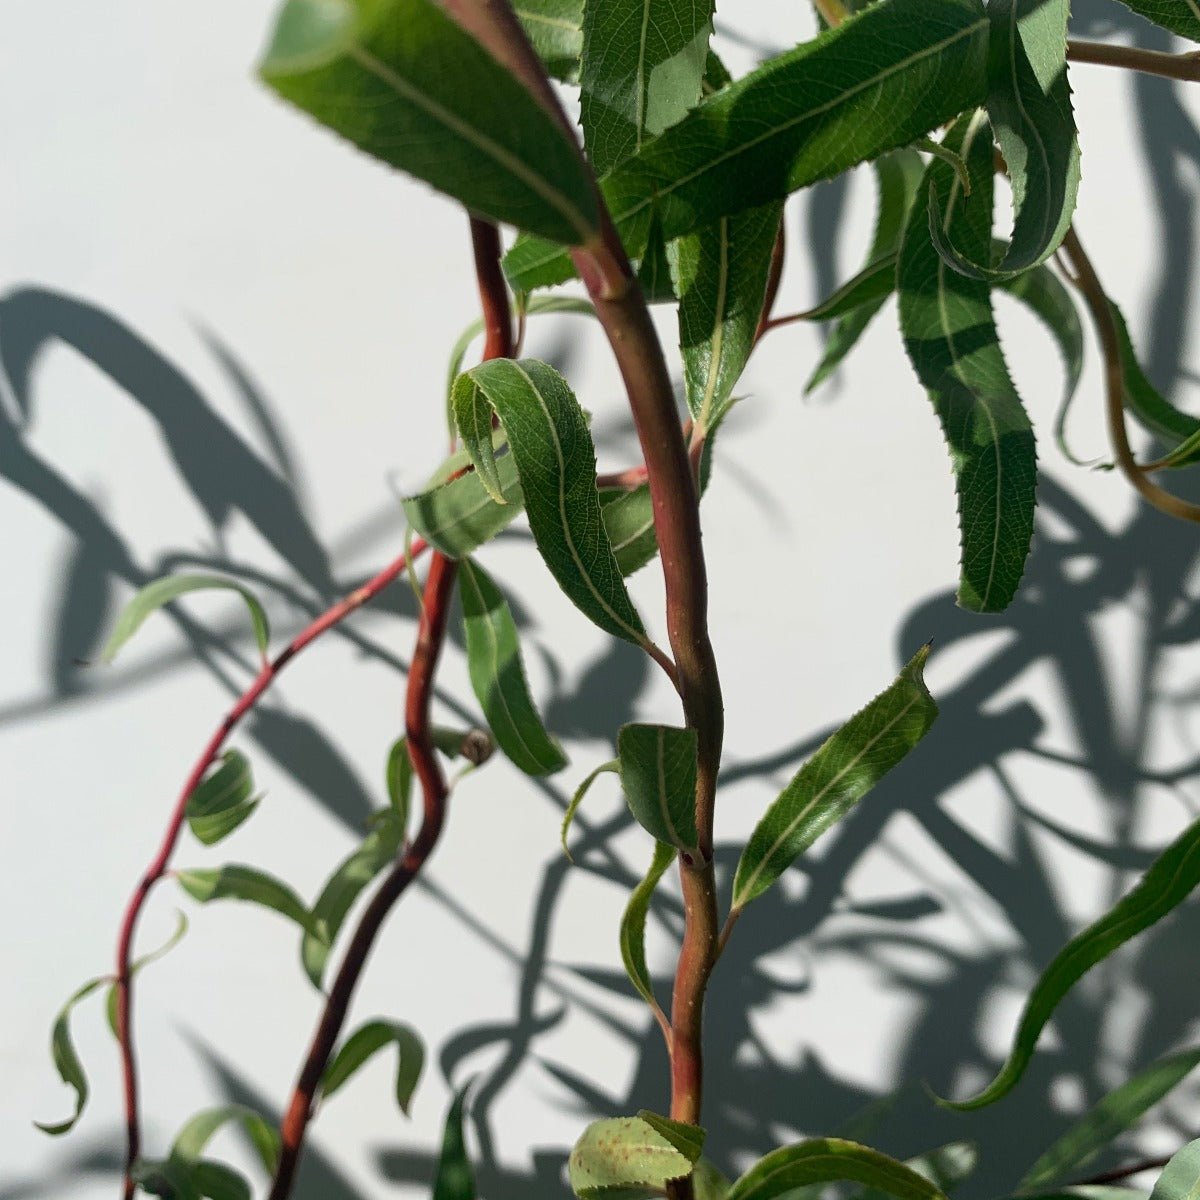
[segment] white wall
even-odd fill
[[[274,4],[265,0],[189,5],[113,0],[100,4],[7,6],[0,88],[0,341],[7,406],[28,399],[29,423],[0,447],[3,544],[0,770],[5,805],[0,920],[0,1197],[111,1197],[121,1128],[116,1059],[97,1004],[81,1007],[74,1024],[95,1096],[75,1135],[51,1142],[30,1126],[69,1110],[45,1045],[54,1010],[83,978],[109,970],[118,916],[191,762],[248,672],[242,613],[219,597],[189,600],[187,611],[234,649],[196,648],[167,617],[154,619],[116,668],[79,668],[137,578],[191,555],[245,565],[295,589],[264,586],[280,643],[320,601],[398,553],[403,531],[394,495],[431,471],[443,442],[441,389],[449,344],[477,311],[464,216],[451,204],[350,150],[276,102],[251,76]],[[837,1129],[868,1100],[906,1082],[969,1090],[999,1058],[1032,973],[1129,878],[1041,827],[1013,801],[1131,861],[1178,830],[1197,800],[1195,781],[1138,784],[1135,770],[1187,762],[1200,736],[1192,645],[1165,646],[1161,627],[1190,594],[1195,533],[1137,509],[1115,475],[1069,468],[1048,436],[1061,380],[1052,348],[1027,315],[1002,304],[1006,349],[1042,436],[1043,524],[1024,596],[1003,620],[965,617],[949,604],[958,553],[951,480],[936,420],[904,361],[889,307],[833,387],[802,400],[820,334],[804,327],[774,333],[751,365],[705,507],[713,617],[728,709],[728,784],[721,793],[720,841],[735,846],[817,736],[883,686],[920,640],[939,641],[929,677],[944,714],[926,746],[802,872],[746,917],[713,985],[710,1102],[714,1151],[735,1167],[780,1138]],[[461,786],[426,889],[407,896],[388,925],[354,1010],[412,1021],[432,1051],[411,1122],[393,1109],[386,1065],[376,1063],[315,1122],[303,1197],[424,1195],[448,1093],[438,1053],[463,1031],[492,1031],[456,1068],[455,1084],[476,1074],[488,1100],[487,1194],[557,1195],[560,1158],[592,1111],[553,1071],[590,1078],[606,1112],[664,1103],[663,1053],[641,1005],[580,968],[620,971],[614,935],[628,879],[649,861],[645,836],[627,830],[568,871],[556,846],[562,801],[628,715],[673,719],[672,696],[632,650],[607,644],[548,583],[527,540],[511,536],[485,556],[526,612],[525,647],[536,691],[572,753],[572,766],[547,790],[496,762]],[[193,932],[139,987],[138,1024],[150,1150],[161,1150],[188,1114],[232,1094],[273,1110],[285,1098],[318,1009],[283,921],[229,904],[198,911],[166,885],[155,895],[142,943],[152,946],[186,907]],[[238,732],[268,798],[227,847],[182,849],[180,863],[254,861],[313,895],[381,794],[383,757],[399,728],[403,679],[382,655],[408,656],[413,634],[410,597],[400,584],[389,612],[366,613],[307,653],[269,699],[270,724]],[[1073,73],[1086,159],[1079,227],[1163,383],[1188,399],[1196,147],[1170,107],[1183,89],[1087,67]],[[909,1089],[877,1140],[901,1154],[969,1133],[989,1154],[980,1193],[1009,1183],[1081,1104],[1187,1035],[1197,918],[1187,914],[1080,991],[1019,1095],[981,1119],[950,1118]],[[596,333],[574,318],[543,318],[529,348],[566,366],[613,466],[635,460],[621,395]],[[812,28],[790,5],[759,1],[722,16],[780,46]],[[818,295],[804,240],[814,208],[803,197],[788,215],[793,251],[780,311]],[[290,515],[212,443],[221,420],[292,490]],[[869,180],[852,179],[838,275],[854,270],[872,218]],[[1091,361],[1072,430],[1083,453],[1103,454],[1099,374]],[[1168,1150],[1196,1128],[1195,1093],[1184,1093],[1141,1146]],[[1135,28],[1123,9],[1096,0],[1077,15],[1090,33]],[[602,784],[586,805],[579,836],[619,815],[619,797]],[[457,645],[441,673],[443,694],[475,711]],[[217,507],[245,482],[249,506],[276,544],[235,504],[217,529],[195,491]],[[634,581],[641,608],[661,628],[659,577],[651,566]],[[888,920],[852,906],[911,899]],[[672,942],[658,925],[651,950],[665,973]],[[283,433],[274,445],[254,405]]]

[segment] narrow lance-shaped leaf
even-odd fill
[[[1200,1138],[1187,1144],[1170,1159],[1156,1183],[1151,1194],[1151,1200],[1193,1200],[1200,1186]]]
[[[261,797],[255,795],[253,779],[248,759],[238,751],[229,749],[221,757],[221,764],[216,771],[205,778],[187,800],[185,811],[191,832],[205,845],[215,844],[231,833],[254,812]]]
[[[251,591],[231,578],[208,574],[183,574],[165,576],[146,585],[129,601],[119,616],[112,633],[101,652],[101,660],[110,664],[122,648],[134,635],[149,616],[164,606],[191,592],[205,590],[225,590],[237,592],[244,601],[249,612],[256,642],[261,653],[265,656],[269,641],[269,625],[265,610]]]
[[[583,42],[583,0],[516,0],[513,8],[535,50],[551,76],[565,82],[575,82],[578,76],[579,60]]]
[[[304,929],[319,933],[310,912],[292,889],[288,885],[265,873],[244,865],[232,864],[213,869],[190,869],[174,872],[178,883],[194,899],[201,903],[227,899],[252,903],[272,910],[293,921]]]
[[[87,1076],[73,1042],[70,1026],[71,1014],[78,1003],[110,981],[110,977],[106,976],[89,980],[71,995],[58,1014],[52,1027],[51,1040],[52,1059],[60,1077],[75,1093],[75,1109],[71,1117],[59,1123],[35,1122],[36,1127],[46,1134],[57,1136],[67,1133],[78,1121],[86,1105],[90,1091]]]
[[[979,0],[884,0],[812,41],[776,57],[710,97],[602,180],[602,189],[631,256],[640,256],[654,211],[667,241],[716,223],[721,217],[764,205],[912,141],[986,99],[987,19]],[[517,244],[505,259],[506,274],[520,291],[564,281],[572,275],[571,263],[559,246],[527,238]]]
[[[569,761],[559,745],[546,730],[530,694],[521,656],[518,631],[508,604],[490,576],[477,564],[463,559],[458,575],[464,620],[470,681],[497,742],[508,758],[524,773],[538,777],[560,770]]]
[[[478,473],[470,472],[448,482],[438,484],[420,494],[403,498],[401,502],[406,518],[423,538],[448,557],[460,559],[499,534],[521,514],[524,501],[515,462],[509,453],[495,458],[501,503],[494,498]]]
[[[324,972],[332,946],[352,906],[365,887],[394,860],[403,840],[405,826],[395,811],[390,809],[378,814],[373,827],[361,844],[343,861],[326,882],[311,911],[311,920],[305,930],[301,945],[301,961],[306,974],[315,987],[321,989]]]
[[[939,1101],[946,1107],[961,1110],[979,1109],[1004,1097],[1016,1086],[1033,1056],[1037,1041],[1061,1000],[1085,973],[1138,933],[1154,924],[1189,896],[1200,881],[1200,820],[1183,832],[1155,861],[1139,882],[1110,912],[1072,939],[1043,972],[1024,1006],[1009,1056],[994,1080],[980,1094],[961,1102]]]
[[[1161,1100],[1200,1064],[1200,1048],[1194,1048],[1162,1058],[1105,1096],[1079,1121],[1042,1154],[1020,1181],[1019,1190],[1025,1193],[1041,1190],[1060,1181],[1070,1172],[1081,1167],[1114,1142],[1118,1135],[1131,1126],[1150,1108]]]
[[[763,306],[774,245],[779,231],[783,205],[775,203],[730,217],[722,217],[713,225],[675,241],[669,249],[679,306],[679,326],[687,403],[698,433],[703,435],[720,423],[732,400],[733,391],[748,361]]]
[[[602,175],[640,149],[645,141],[680,121],[700,98],[711,32],[713,0],[588,0],[584,7],[580,111],[587,153],[597,172]]]
[[[1125,6],[1152,22],[1194,42],[1200,42],[1200,4],[1195,0],[1122,0]]]
[[[134,959],[129,968],[129,979],[136,977],[144,968],[163,957],[182,941],[188,930],[188,921],[184,913],[177,912],[175,929],[165,942],[155,949]],[[118,1016],[119,992],[114,979],[110,984],[106,997],[106,1015],[109,1027],[114,1037],[119,1039]]]
[[[476,1192],[474,1173],[467,1154],[464,1133],[464,1111],[468,1087],[464,1087],[455,1095],[445,1121],[442,1145],[433,1185],[432,1200],[475,1200]]]
[[[620,729],[617,742],[620,778],[631,812],[641,825],[657,839],[687,853],[696,848],[695,800],[697,769],[697,738],[695,730],[656,725],[627,724]]]
[[[170,1152],[171,1159],[191,1163],[198,1161],[211,1140],[220,1129],[231,1123],[239,1125],[249,1140],[266,1171],[275,1172],[280,1152],[280,1139],[276,1128],[259,1113],[243,1105],[231,1104],[203,1111],[189,1120],[177,1136]]]
[[[457,424],[482,480],[495,499],[502,495],[491,443],[491,413],[494,409],[504,427],[520,479],[532,533],[542,557],[567,596],[604,631],[644,646],[647,642],[644,627],[628,595],[603,524],[596,484],[595,451],[581,407],[561,376],[544,362],[499,359],[486,362],[461,376],[455,386],[454,406]]]
[[[666,871],[676,857],[675,847],[656,840],[652,863],[648,873],[632,892],[620,925],[620,947],[623,963],[634,987],[655,1013],[661,1011],[654,993],[651,979],[645,956],[645,926],[654,892]]]
[[[934,406],[946,438],[956,478],[962,553],[958,603],[979,613],[1003,610],[1015,595],[1032,539],[1036,478],[1036,453],[1032,427],[1007,371],[996,330],[987,283],[965,277],[948,266],[931,243],[926,218],[918,205],[911,215],[902,244],[897,274],[901,326],[908,355]],[[992,149],[986,119],[981,112],[957,122],[945,141],[963,156],[970,169],[973,190],[968,200],[954,171],[940,159],[930,163],[925,181],[938,196],[939,208],[959,245],[983,249],[991,240]]]
[[[283,97],[366,152],[429,183],[479,214],[570,244],[584,243],[598,224],[595,200],[586,167],[563,129],[503,67],[431,0],[286,0],[260,73],[265,82]]]
[[[342,1044],[327,1067],[321,1081],[321,1097],[326,1100],[337,1091],[377,1052],[394,1043],[398,1057],[395,1090],[398,1105],[405,1116],[409,1115],[412,1097],[419,1081],[425,1058],[424,1046],[420,1037],[411,1027],[401,1023],[383,1020],[374,1020],[363,1024]]]
[[[929,224],[934,243],[942,255],[958,270],[977,279],[997,280],[1010,277],[1045,261],[1060,245],[1074,214],[1080,176],[1080,151],[1071,105],[1066,59],[1069,0],[990,0],[989,85],[987,110],[1011,180],[1015,217],[1012,239],[1001,262],[992,266],[990,239],[980,254],[956,241],[954,228],[946,223],[944,207],[935,191],[929,194]]]
[[[689,1175],[700,1150],[687,1142],[681,1150],[678,1136],[666,1136],[642,1117],[602,1119],[589,1125],[572,1150],[568,1162],[570,1187],[581,1200],[603,1200],[608,1196],[628,1200],[640,1196],[652,1197],[661,1192],[666,1182]]]
[[[582,802],[593,784],[601,774],[618,772],[618,762],[614,759],[598,766],[584,778],[575,791],[565,811],[561,826],[560,839],[564,853],[569,860],[574,861],[568,846],[568,837],[573,821]]]
[[[859,1182],[901,1200],[944,1200],[943,1193],[935,1184],[913,1169],[879,1152],[853,1142],[837,1138],[820,1138],[782,1147],[768,1154],[734,1182],[726,1200],[771,1200],[798,1188],[838,1181]]]
[[[829,377],[858,341],[895,286],[895,255],[905,225],[912,208],[924,170],[920,156],[913,149],[902,149],[881,157],[872,164],[877,186],[877,204],[875,226],[864,272],[882,268],[883,274],[878,276],[883,291],[861,302],[839,319],[828,336],[821,359],[805,387],[805,392],[811,392]]]
[[[925,736],[937,714],[937,707],[927,689],[922,674],[929,651],[926,645],[907,663],[894,683],[837,730],[799,771],[756,826],[738,864],[734,885],[733,906],[737,910],[764,892],[805,849],[842,817]]]

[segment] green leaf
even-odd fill
[[[433,1186],[432,1200],[475,1200],[476,1194],[474,1175],[466,1150],[463,1125],[465,1100],[468,1088],[464,1087],[455,1096],[445,1120],[442,1146]]]
[[[286,884],[265,873],[244,865],[233,864],[214,869],[177,870],[174,874],[181,887],[198,902],[205,903],[216,900],[229,899],[247,902],[271,909],[309,931],[320,934],[311,914],[295,892]]]
[[[346,1039],[326,1068],[321,1084],[322,1099],[328,1099],[367,1061],[380,1050],[394,1042],[397,1048],[398,1060],[395,1089],[398,1106],[406,1116],[410,1115],[410,1104],[423,1068],[425,1053],[422,1039],[409,1025],[383,1020],[373,1020],[364,1024]]]
[[[675,859],[676,851],[674,847],[656,840],[652,863],[648,873],[632,892],[620,925],[620,948],[623,962],[630,979],[637,991],[654,1011],[660,1011],[653,990],[652,982],[645,958],[645,931],[646,921],[654,891],[668,868]]]
[[[652,210],[667,241],[716,223],[720,218],[763,205],[909,143],[986,98],[987,19],[979,0],[884,0],[816,39],[777,57],[707,99],[602,180],[602,189],[630,254],[638,258],[648,236]],[[505,271],[515,288],[529,290],[570,278],[572,265],[559,246],[524,238],[505,259]]]
[[[401,737],[393,743],[388,756],[385,775],[390,805],[398,827],[398,835],[402,839],[408,827],[409,814],[414,774],[406,737]]]
[[[869,295],[857,290],[852,293],[860,302],[842,315],[838,312],[828,312],[812,319],[824,319],[828,316],[839,315],[839,319],[828,336],[821,359],[805,387],[806,393],[812,391],[828,378],[856,344],[895,286],[895,255],[924,171],[923,161],[913,149],[902,149],[881,157],[872,164],[877,186],[877,205],[874,231],[865,267],[855,279],[862,282],[864,275],[872,275],[878,287],[888,289]],[[830,300],[840,295],[845,297],[850,288],[849,283]]]
[[[504,530],[522,512],[523,498],[515,462],[509,453],[494,460],[504,503],[498,503],[489,492],[479,474],[471,472],[401,501],[407,520],[425,540],[448,557],[461,559]]]
[[[707,1159],[701,1157],[695,1164],[693,1172],[693,1188],[695,1200],[726,1200],[730,1186],[730,1182],[717,1167]]]
[[[1200,9],[1195,0],[1122,0],[1126,7],[1154,23],[1192,41],[1200,41]]]
[[[992,1083],[975,1097],[961,1102],[939,1101],[943,1106],[962,1111],[981,1108],[1007,1095],[1020,1079],[1033,1055],[1039,1036],[1061,1000],[1084,974],[1137,934],[1154,924],[1189,896],[1200,880],[1200,820],[1183,832],[1153,863],[1136,886],[1108,913],[1072,939],[1043,972],[1024,1006],[1009,1057]]]
[[[604,525],[622,577],[627,577],[652,560],[659,550],[654,526],[652,503],[648,484],[642,484],[632,489],[606,489],[599,494]]]
[[[685,1152],[675,1144],[677,1137],[668,1138],[642,1117],[599,1120],[587,1127],[570,1154],[568,1168],[570,1187],[581,1200],[592,1200],[608,1196],[629,1200],[637,1196],[653,1196],[660,1192],[667,1181],[689,1175],[700,1150]]]
[[[1030,309],[1042,322],[1054,338],[1063,361],[1065,374],[1063,393],[1055,423],[1055,436],[1061,451],[1068,460],[1076,465],[1088,465],[1071,453],[1066,435],[1066,421],[1082,374],[1084,350],[1083,326],[1074,299],[1055,273],[1045,264],[999,283],[1000,287]]]
[[[569,599],[604,631],[646,646],[646,632],[626,590],[603,525],[596,483],[595,451],[582,409],[562,377],[548,365],[534,360],[495,359],[461,375],[454,388],[455,418],[477,471],[494,498],[499,490],[490,434],[492,409],[496,412],[506,432],[520,479],[533,536],[545,562]]]
[[[953,228],[947,226],[944,209],[935,192],[929,192],[929,224],[935,246],[954,268],[973,278],[993,281],[1010,277],[1045,261],[1059,246],[1070,225],[1076,203],[1080,174],[1080,152],[1071,105],[1066,60],[1069,0],[990,0],[989,87],[987,110],[1011,179],[1015,217],[1012,239],[1000,263],[992,266],[990,239],[980,253],[956,246]]]
[[[924,213],[918,207],[912,213],[903,240],[898,267],[900,321],[908,355],[933,404],[947,441],[956,478],[962,551],[958,603],[977,612],[1001,612],[1011,600],[1019,584],[1032,537],[1036,479],[1036,450],[1031,425],[1008,373],[995,328],[988,285],[951,269],[933,246]],[[945,139],[969,164],[973,187],[968,201],[954,172],[941,160],[932,161],[925,176],[958,244],[982,253],[991,241],[992,144],[982,112],[958,122]]]
[[[696,848],[695,800],[697,765],[697,738],[695,730],[658,725],[627,724],[619,730],[617,745],[621,782],[631,811],[640,824],[657,839],[688,854]]]
[[[211,1160],[205,1160],[195,1164],[192,1170],[192,1178],[202,1197],[206,1197],[210,1200],[252,1200],[252,1191],[249,1183],[240,1173],[223,1163]]]
[[[253,794],[253,779],[248,759],[237,750],[228,750],[221,757],[221,765],[199,784],[186,803],[186,817],[193,833],[204,845],[212,845],[226,837],[253,813],[261,798]]]
[[[265,1170],[269,1173],[275,1172],[280,1152],[280,1139],[276,1128],[256,1111],[243,1105],[231,1104],[205,1110],[190,1119],[179,1132],[169,1154],[173,1161],[191,1164],[198,1162],[211,1139],[224,1126],[231,1123],[240,1125],[253,1147]]]
[[[597,208],[587,169],[562,128],[504,68],[431,0],[286,0],[259,74],[277,93],[367,153],[432,185],[481,215],[572,245],[587,241],[597,226]]]
[[[551,76],[567,83],[576,82],[583,41],[583,0],[516,0],[513,8],[535,50]]]
[[[71,1130],[83,1112],[89,1096],[89,1083],[81,1061],[75,1049],[70,1028],[70,1016],[76,1005],[103,985],[110,982],[110,977],[105,976],[89,980],[70,996],[58,1014],[52,1027],[51,1040],[52,1058],[60,1079],[75,1091],[75,1111],[71,1117],[59,1123],[34,1122],[37,1128],[52,1136],[59,1136]]]
[[[371,831],[359,846],[343,861],[326,882],[312,909],[301,943],[301,961],[306,974],[315,987],[321,989],[324,972],[332,946],[354,902],[371,881],[394,860],[403,842],[405,825],[396,812],[389,809],[380,813]]]
[[[705,1130],[697,1126],[674,1120],[648,1110],[643,1109],[638,1111],[637,1116],[668,1141],[693,1164],[699,1160],[706,1138]]]
[[[524,773],[538,777],[556,772],[567,764],[567,756],[546,730],[530,694],[522,660],[517,628],[508,604],[490,576],[475,563],[466,558],[460,563],[459,580],[471,684],[497,742],[508,758]]]
[[[136,977],[142,969],[165,956],[183,939],[188,929],[188,921],[184,912],[177,912],[176,928],[164,943],[157,948],[137,958],[130,964],[129,973],[130,979]],[[118,1009],[119,995],[115,980],[110,984],[106,997],[106,1017],[113,1036],[119,1040],[118,1021]]]
[[[208,574],[185,574],[165,576],[146,585],[130,600],[120,614],[110,637],[101,652],[101,660],[109,664],[152,613],[188,593],[201,590],[228,590],[236,592],[243,598],[249,611],[255,637],[260,652],[265,656],[269,641],[269,627],[265,610],[251,591],[234,580],[223,576]]]
[[[905,1165],[932,1183],[942,1191],[948,1193],[972,1174],[978,1163],[978,1148],[975,1143],[967,1141],[957,1141],[948,1143],[906,1160]],[[864,1188],[854,1196],[854,1200],[885,1200],[887,1193],[877,1188]]]
[[[738,864],[734,885],[733,907],[738,910],[764,892],[824,831],[843,818],[886,773],[899,763],[926,734],[937,714],[937,707],[925,685],[922,672],[930,649],[926,645],[908,662],[894,682],[827,739],[790,782],[756,826]]]
[[[645,141],[680,121],[700,99],[711,33],[713,0],[588,0],[584,7],[580,110],[586,150],[598,174],[603,174],[639,150]]]
[[[1042,1190],[1062,1180],[1066,1174],[1084,1165],[1112,1143],[1150,1108],[1164,1097],[1200,1064],[1200,1047],[1162,1058],[1104,1097],[1076,1124],[1046,1150],[1020,1180],[1019,1191],[1028,1192]]]
[[[753,348],[755,332],[762,313],[772,255],[782,216],[782,204],[775,203],[731,217],[723,217],[711,226],[675,241],[669,249],[676,291],[680,298],[679,325],[687,403],[698,433],[703,434],[720,423],[731,402],[733,392]]]
[[[602,764],[589,773],[576,789],[564,813],[561,829],[561,842],[564,853],[569,860],[574,861],[568,846],[568,835],[579,806],[594,782],[603,773],[618,773],[618,761],[614,759]]]
[[[796,1188],[844,1180],[860,1182],[900,1200],[943,1200],[943,1194],[937,1186],[913,1169],[879,1152],[853,1142],[836,1138],[811,1139],[775,1150],[759,1161],[737,1180],[728,1194],[728,1200],[772,1200]]]
[[[1151,1200],[1193,1200],[1200,1186],[1200,1138],[1187,1144],[1172,1157],[1156,1182],[1151,1195]]]
[[[139,1159],[133,1165],[130,1172],[131,1177],[141,1190],[168,1200],[202,1200],[193,1164],[168,1160],[162,1161]]]

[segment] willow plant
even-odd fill
[[[260,1153],[273,1200],[291,1195],[312,1117],[370,1056],[392,1045],[398,1053],[397,1098],[405,1110],[422,1075],[423,1042],[407,1024],[377,1020],[348,1031],[349,1006],[382,923],[424,867],[448,825],[450,759],[480,768],[496,749],[531,777],[568,770],[567,757],[542,719],[522,666],[517,626],[501,587],[483,567],[488,542],[515,520],[527,520],[538,558],[585,619],[648,654],[678,692],[678,712],[613,730],[615,756],[586,775],[565,814],[563,840],[592,780],[613,771],[646,838],[647,874],[633,891],[618,932],[623,964],[666,1040],[670,1104],[583,1128],[564,1180],[581,1199],[765,1200],[843,1180],[906,1200],[938,1200],[964,1174],[962,1147],[944,1147],[908,1164],[836,1135],[777,1147],[731,1183],[704,1157],[704,1002],[726,946],[758,898],[936,727],[937,707],[923,680],[928,645],[814,753],[761,816],[725,889],[713,869],[725,699],[710,637],[699,497],[721,458],[713,446],[755,345],[772,331],[799,320],[833,323],[810,387],[827,379],[894,293],[903,343],[947,442],[962,535],[957,601],[984,620],[1014,600],[1031,544],[1038,470],[1034,430],[1006,366],[993,315],[992,290],[1006,290],[1042,319],[1067,363],[1067,397],[1055,432],[1065,454],[1064,421],[1084,352],[1076,290],[1099,336],[1113,464],[1148,503],[1193,523],[1200,512],[1158,481],[1200,459],[1200,422],[1155,392],[1072,224],[1081,174],[1069,64],[1093,63],[1185,80],[1200,76],[1198,58],[1068,40],[1068,0],[816,0],[821,32],[733,80],[710,47],[713,0],[484,0],[285,0],[259,71],[271,92],[362,151],[431,185],[467,211],[483,316],[456,347],[448,401],[452,448],[422,491],[403,500],[409,528],[393,562],[272,656],[265,608],[245,585],[227,576],[168,575],[134,596],[105,649],[110,659],[153,611],[198,588],[230,587],[242,595],[263,657],[261,670],[203,747],[178,796],[158,851],[134,888],[119,935],[116,969],[75,993],[53,1027],[54,1063],[77,1097],[73,1116],[45,1131],[65,1134],[83,1111],[88,1081],[69,1034],[73,1006],[103,987],[123,1067],[126,1126],[124,1196],[248,1198],[250,1183],[205,1149],[223,1123],[240,1121]],[[258,802],[249,760],[226,742],[293,657],[407,574],[420,594],[420,618],[406,686],[405,729],[388,758],[388,804],[312,902],[250,864],[191,871],[174,864],[184,838],[217,844],[251,816]],[[245,1107],[202,1111],[168,1148],[144,1146],[135,1034],[136,931],[150,893],[170,878],[200,905],[232,899],[270,906],[298,926],[303,969],[324,1000],[278,1127]],[[938,1102],[956,1109],[981,1109],[1017,1088],[1056,1006],[1088,970],[1182,902],[1200,881],[1200,822],[1179,832],[1129,894],[1060,950],[1029,994],[1004,1068],[977,1096]],[[776,316],[773,306],[785,263],[783,205],[790,194],[868,163],[878,180],[878,219],[863,269],[813,310]],[[612,476],[598,475],[588,415],[559,371],[520,353],[524,324],[539,313],[570,310],[595,316],[618,366],[644,461]],[[1029,1166],[1022,1194],[1057,1188],[1200,1062],[1197,1049],[1161,1061],[1125,1084]],[[455,594],[460,598],[471,683],[483,718],[477,730],[431,726],[431,691]],[[677,869],[685,916],[671,999],[657,996],[645,956],[645,926],[652,897],[669,870]],[[437,1200],[474,1197],[461,1094],[453,1101],[433,1190]],[[656,559],[665,583],[665,642],[655,640],[624,581]],[[1192,0],[1126,0],[1143,18],[1200,42],[1200,12]],[[682,418],[649,305],[676,308],[686,413]],[[1161,1196],[1194,1196],[1200,1184],[1200,1143],[1191,1143],[1165,1168]],[[1007,241],[993,238],[996,178],[1011,187],[1014,217]],[[1140,462],[1129,447],[1128,416],[1161,440],[1160,456]],[[582,137],[562,107],[563,88],[577,89]],[[485,332],[482,362],[462,370],[472,336]],[[577,278],[587,300],[542,293]],[[505,253],[500,227],[516,232]]]

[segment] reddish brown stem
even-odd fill
[[[423,794],[423,819],[417,836],[409,843],[372,898],[356,928],[327,999],[281,1125],[281,1155],[269,1196],[270,1200],[283,1200],[290,1195],[318,1087],[345,1021],[348,1008],[379,931],[394,904],[420,872],[439,839],[445,819],[447,787],[430,740],[430,705],[437,662],[443,645],[457,565],[436,551],[431,557],[417,642],[409,672],[405,715],[409,754]]]
[[[1072,39],[1068,41],[1067,57],[1069,61],[1117,67],[1183,81],[1200,81],[1200,53],[1174,54],[1134,47]]]
[[[227,714],[199,756],[183,786],[156,855],[145,870],[125,910],[118,938],[116,979],[117,997],[117,1035],[122,1066],[126,1132],[126,1159],[123,1195],[130,1200],[135,1191],[131,1171],[140,1151],[140,1119],[138,1079],[132,1028],[133,994],[130,967],[136,929],[149,894],[166,873],[184,825],[188,801],[216,759],[230,733],[253,708],[289,662],[314,641],[380,593],[405,570],[406,556],[402,555],[364,585],[314,620],[263,668]],[[412,546],[413,555],[421,554],[427,547],[420,538]]]
[[[759,341],[767,330],[777,323],[771,319],[781,282],[786,250],[786,240],[784,219],[781,215],[779,228],[772,252],[763,307],[754,337],[755,344]]]

